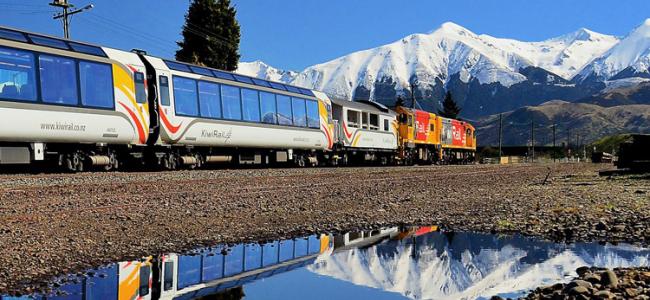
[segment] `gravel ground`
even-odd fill
[[[229,243],[287,237],[317,232],[331,232],[382,227],[390,225],[411,225],[440,224],[448,230],[491,232],[519,232],[559,241],[587,240],[622,241],[646,245],[650,242],[650,176],[598,177],[596,171],[609,166],[585,164],[557,164],[553,165],[494,165],[348,168],[214,170],[140,173],[105,173],[32,175],[10,174],[0,175],[0,293],[30,292],[55,275],[73,272],[110,262],[137,258],[154,253],[175,251],[218,243]]]

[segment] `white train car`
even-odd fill
[[[335,126],[335,145],[345,164],[350,159],[355,157],[359,160],[368,161],[375,161],[379,160],[382,164],[386,164],[394,159],[394,154],[397,148],[398,131],[397,130],[397,120],[395,112],[378,103],[370,101],[351,101],[331,99],[332,103],[332,114]]]
[[[204,67],[143,55],[142,59],[150,64],[150,69],[155,71],[155,78],[149,79],[157,84],[158,110],[160,121],[157,145],[168,146],[169,151],[161,155],[163,165],[172,168],[179,164],[198,165],[208,162],[224,162],[229,161],[255,164],[281,162],[295,162],[299,165],[317,164],[319,157],[332,146],[332,128],[328,108],[332,106],[326,97],[318,97],[310,90]]]
[[[149,113],[144,82],[146,77],[144,66],[136,54],[0,27],[0,164],[27,164],[34,161],[53,160],[73,171],[82,171],[90,165],[104,166],[107,170],[118,166],[118,157],[133,151],[133,146],[144,146],[148,137]]]

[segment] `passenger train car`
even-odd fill
[[[474,128],[465,122],[443,119],[429,113],[397,107],[395,111],[372,101],[356,102],[333,99],[321,92],[195,65],[153,57],[138,49],[129,52],[0,27],[0,164],[26,164],[38,162],[52,162],[71,171],[83,171],[91,167],[109,170],[123,167],[154,166],[166,169],[193,168],[213,163],[268,164],[290,163],[300,166],[335,165],[353,162],[371,162],[408,164],[418,162],[464,162],[472,160],[475,149]],[[424,126],[424,114],[429,118]]]
[[[310,265],[321,255],[328,255],[333,249],[332,237],[326,233],[301,238],[287,239],[262,243],[240,244],[228,247],[221,245],[197,250],[190,253],[168,253],[150,256],[134,261],[125,261],[86,271],[84,276],[70,275],[60,280],[62,285],[49,294],[18,297],[0,296],[0,300],[34,299],[41,300],[142,300],[201,299],[255,281]]]

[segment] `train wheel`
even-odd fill
[[[296,165],[299,167],[305,167],[306,163],[305,161],[305,157],[301,155],[300,156],[296,156],[295,161]]]
[[[172,170],[176,170],[178,166],[177,159],[176,161],[176,156],[173,154],[166,154],[163,159],[162,164],[163,168],[170,171]]]
[[[84,159],[83,154],[79,153],[80,152],[76,152],[71,154],[67,154],[64,161],[64,165],[69,172],[83,172],[84,170]]]
[[[109,164],[103,167],[105,171],[109,171],[118,169],[119,165],[119,163],[114,153],[110,153],[109,156]]]
[[[201,155],[200,154],[196,154],[195,157],[197,162],[196,164],[196,168],[201,168],[203,165],[203,159]]]

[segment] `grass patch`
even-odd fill
[[[515,226],[514,225],[513,223],[508,220],[498,220],[496,225],[498,230],[513,230]]]

